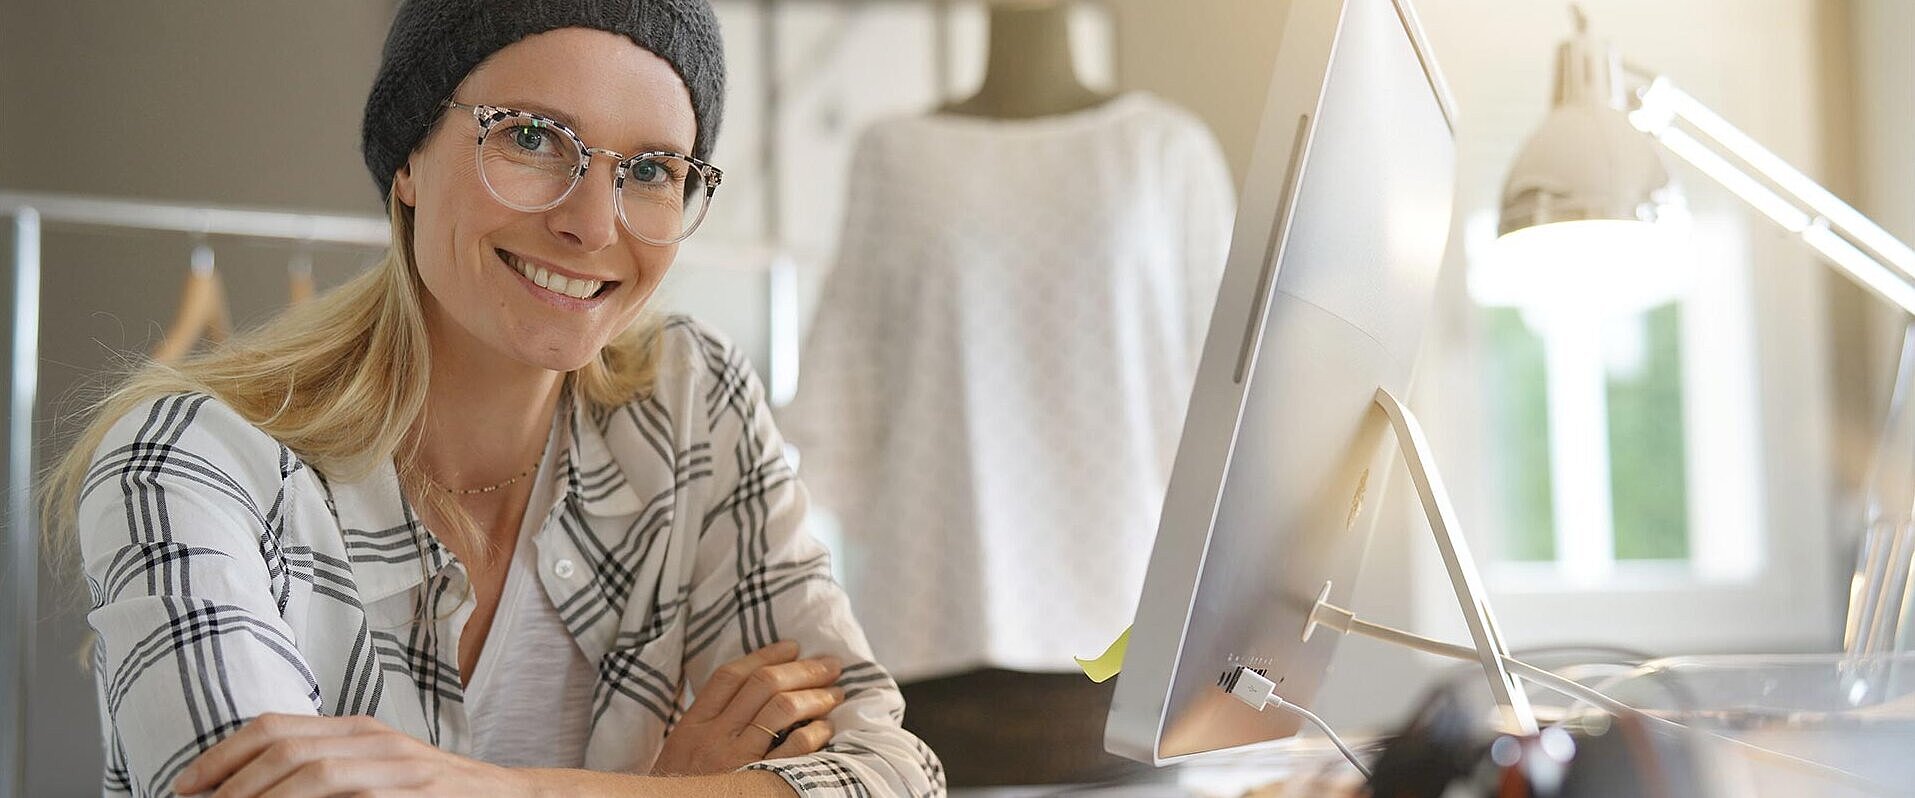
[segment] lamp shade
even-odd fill
[[[1616,91],[1620,71],[1615,54],[1592,43],[1585,30],[1559,47],[1554,108],[1518,154],[1503,190],[1497,228],[1498,240],[1488,256],[1471,265],[1470,290],[1479,303],[1602,313],[1638,311],[1672,299],[1683,287],[1680,251],[1687,216],[1679,188],[1673,181],[1654,140],[1630,124]]]
[[[1567,221],[1610,220],[1657,222],[1671,205],[1680,205],[1680,196],[1653,141],[1629,123],[1616,92],[1619,69],[1613,53],[1592,44],[1584,32],[1559,47],[1555,107],[1517,156],[1503,190],[1498,232],[1501,236],[1529,227]]]
[[[1514,163],[1503,190],[1498,235],[1505,235],[1530,227],[1560,222],[1599,220],[1655,222],[1681,200],[1653,140],[1633,127],[1621,110],[1594,103],[1558,104],[1523,148]]]

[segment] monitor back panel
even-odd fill
[[[1371,399],[1379,386],[1406,396],[1448,234],[1453,193],[1454,147],[1450,105],[1406,0],[1309,0],[1293,4],[1223,284],[1209,334],[1106,737],[1112,751],[1154,763],[1295,734],[1299,720],[1286,713],[1258,713],[1218,689],[1219,677],[1238,666],[1264,669],[1288,700],[1309,706],[1333,653],[1336,634],[1300,637],[1318,591],[1328,581],[1333,601],[1349,606],[1395,448],[1386,417]]]

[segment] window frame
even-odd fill
[[[1480,377],[1479,311],[1459,275],[1484,243],[1481,215],[1455,226],[1463,241],[1451,247],[1452,275],[1439,290],[1438,317],[1426,367],[1448,389],[1422,403],[1425,415],[1449,430],[1450,450],[1436,453],[1455,485],[1471,485],[1454,496],[1483,567],[1492,605],[1506,636],[1518,647],[1601,642],[1661,653],[1830,650],[1839,645],[1840,611],[1831,551],[1830,391],[1826,380],[1828,331],[1823,289],[1827,271],[1806,251],[1728,198],[1698,191],[1694,247],[1700,277],[1685,295],[1683,380],[1690,496],[1690,561],[1613,561],[1613,568],[1570,578],[1554,564],[1495,562],[1496,540],[1487,419]],[[1434,547],[1418,546],[1413,555],[1416,625],[1453,638],[1465,630]],[[1740,356],[1694,368],[1698,356],[1723,344],[1708,337],[1744,339]],[[1739,465],[1754,487],[1726,490],[1712,475]]]

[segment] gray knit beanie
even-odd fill
[[[403,0],[385,43],[381,65],[367,100],[362,127],[362,156],[385,200],[397,170],[424,138],[456,86],[471,70],[492,53],[528,36],[560,28],[583,27],[621,34],[670,63],[689,90],[696,123],[693,157],[708,160],[722,117],[725,82],[723,48],[718,25],[709,0]]]

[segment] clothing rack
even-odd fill
[[[33,497],[35,440],[33,418],[37,397],[42,225],[64,225],[283,240],[296,243],[383,247],[389,242],[389,223],[380,217],[297,213],[252,209],[114,200],[55,193],[0,192],[0,214],[12,219],[12,344],[10,348],[7,453],[7,518],[0,576],[0,601],[5,607],[11,638],[0,644],[0,731],[0,795],[24,795],[29,684],[34,662],[41,543]]]

